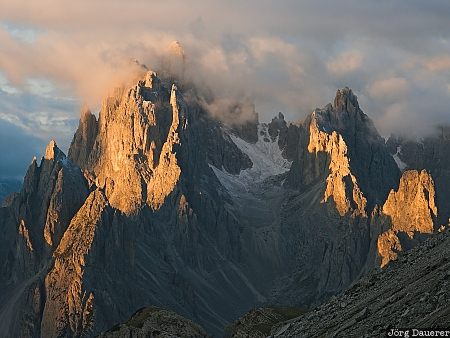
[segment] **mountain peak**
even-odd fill
[[[349,87],[345,87],[337,90],[335,98],[333,107],[335,111],[339,113],[345,111],[350,112],[348,113],[353,113],[359,110],[360,110],[359,104],[357,98],[357,97]]]
[[[61,150],[58,147],[55,141],[56,140],[51,140],[47,146],[45,152],[44,159],[49,160],[53,160],[58,159],[65,156]]]
[[[150,88],[158,89],[160,85],[160,80],[158,77],[156,72],[150,70],[146,73],[144,81],[144,86]]]
[[[363,212],[372,209],[374,205],[384,203],[391,188],[397,186],[400,174],[394,160],[385,147],[384,139],[380,136],[372,121],[360,108],[356,96],[349,87],[337,90],[333,106],[329,104],[322,109],[317,109],[311,114],[310,123],[310,143],[307,149],[311,152],[321,151],[326,152],[331,156],[333,165],[340,163],[336,168],[329,168],[335,170],[334,174],[337,180],[328,179],[329,186],[326,196],[331,196],[342,199],[340,203],[335,201],[340,209],[341,215],[347,212],[351,196],[341,193],[345,191],[347,177],[348,172],[353,183],[349,185],[357,188],[352,194],[365,203],[358,203],[358,211]]]

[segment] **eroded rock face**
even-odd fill
[[[448,257],[450,253],[450,234],[447,228],[442,232],[433,236],[426,241],[407,252],[401,253],[397,261],[389,264],[386,268],[375,270],[353,285],[350,289],[302,316],[290,322],[279,323],[272,328],[270,337],[318,337],[335,335],[339,337],[378,337],[386,335],[391,328],[403,328],[434,329],[442,328],[443,323],[448,323],[450,319],[449,313],[450,281],[449,277],[450,261]]]
[[[415,201],[414,207],[403,209],[390,191],[398,191],[400,171],[384,142],[375,129],[370,119],[360,109],[356,97],[347,87],[337,91],[334,103],[313,112],[299,129],[298,153],[294,160],[285,185],[293,190],[282,211],[283,225],[281,229],[287,257],[297,255],[301,258],[290,266],[290,272],[279,281],[281,288],[277,290],[277,296],[287,304],[290,299],[309,299],[306,303],[297,302],[292,304],[304,306],[318,302],[345,288],[361,275],[389,259],[395,259],[395,251],[407,249],[415,243],[418,236],[411,234],[412,239],[402,247],[403,240],[396,236],[397,230],[393,230],[409,221],[427,218],[427,232],[431,232],[429,219],[434,219],[435,214],[425,212],[434,202],[434,191],[431,178],[423,172],[420,178],[405,177],[406,181],[411,181],[410,186],[402,188],[409,203]],[[393,217],[387,216],[397,209],[405,214]],[[386,204],[385,215],[377,206]]]
[[[280,111],[277,116],[274,117],[268,125],[268,132],[270,136],[273,141],[278,138],[278,142],[279,148],[283,150],[283,156],[292,162],[295,158],[297,153],[297,149],[299,140],[299,126],[295,124],[286,122],[283,115]]]
[[[79,168],[71,163],[52,140],[47,147],[40,164],[34,159],[28,169],[21,192],[15,195],[6,207],[1,208],[0,221],[2,228],[0,259],[1,263],[0,285],[5,292],[1,298],[1,332],[9,336],[40,337],[40,322],[46,295],[44,284],[44,279],[51,261],[53,252],[59,244],[72,218],[84,202],[89,192],[87,183]]]
[[[222,168],[232,174],[239,174],[243,170],[250,168],[253,164],[248,156],[240,151],[227,133],[216,123],[212,123],[206,120],[206,127],[204,130],[204,140],[207,141],[207,150],[208,162],[217,168]]]
[[[83,203],[88,193],[87,184],[79,168],[73,165],[59,149],[54,141],[50,141],[39,166],[35,158],[28,169],[21,192],[11,200],[8,207],[16,222],[20,237],[22,237],[34,260],[37,268],[51,255],[51,251],[57,246],[71,219]],[[17,271],[22,269],[13,269]]]
[[[16,265],[21,264],[20,271],[27,271],[29,278],[24,280],[23,289],[12,288],[11,294],[18,292],[21,304],[26,308],[34,298],[38,304],[31,312],[17,312],[17,323],[24,323],[25,319],[30,325],[9,326],[5,332],[27,332],[29,336],[54,337],[94,335],[143,306],[161,303],[190,317],[208,323],[208,329],[216,333],[240,311],[244,310],[254,303],[257,295],[236,264],[240,253],[238,220],[225,208],[226,197],[208,164],[209,150],[199,130],[207,128],[204,111],[193,103],[189,108],[175,86],[169,92],[151,72],[129,90],[118,90],[115,96],[105,101],[98,122],[88,111],[83,115],[70,150],[71,157],[82,167],[86,180],[76,167],[51,143],[40,168],[34,161],[25,180],[26,198],[30,196],[43,178],[54,194],[49,196],[50,216],[39,220],[40,230],[34,233],[27,220],[17,223],[17,231],[11,224],[11,230],[21,243],[16,249],[15,257],[5,269],[17,273]],[[211,304],[225,304],[231,301],[230,307],[211,317]],[[68,216],[58,203],[63,198],[73,209],[72,215]],[[78,176],[83,184],[83,189],[68,186],[74,182]],[[71,199],[76,192],[81,193],[80,204]],[[45,259],[35,259],[42,245]],[[234,288],[240,291],[231,298],[226,291]],[[14,219],[9,210],[1,217]],[[208,280],[210,287],[205,287],[201,280]],[[53,189],[47,176],[53,180]],[[44,189],[40,194],[46,198]],[[246,158],[238,151],[239,157]]]
[[[92,151],[98,131],[98,125],[96,117],[93,115],[89,109],[84,109],[81,113],[79,127],[76,132],[71,143],[68,156],[75,163],[82,165],[87,165],[89,160],[89,156]]]
[[[26,175],[22,191],[0,210],[3,235],[0,239],[0,285],[6,292],[0,296],[0,331],[13,336],[49,337],[94,336],[127,318],[138,309],[154,304],[163,306],[200,323],[211,333],[219,335],[225,326],[246,311],[263,302],[309,307],[346,288],[383,258],[393,259],[397,251],[408,247],[400,234],[415,234],[430,230],[427,210],[433,222],[439,206],[434,200],[433,180],[426,173],[406,174],[399,185],[399,171],[386,146],[348,88],[338,91],[334,104],[317,110],[302,124],[287,124],[281,114],[267,125],[252,121],[239,128],[225,126],[209,117],[195,91],[184,96],[175,86],[168,87],[152,72],[148,72],[130,88],[121,88],[104,101],[98,119],[88,111],[83,112],[69,152],[69,159],[51,142],[40,165],[34,160]],[[160,313],[137,329],[124,325],[118,333],[139,335],[178,325],[193,329],[180,318]],[[405,217],[422,223],[408,228]],[[403,209],[405,216],[398,210],[403,203],[412,205]],[[377,250],[377,242],[385,243]]]
[[[392,136],[387,143],[389,145],[391,154],[398,158],[399,162],[407,169],[420,171],[426,169],[431,175],[435,183],[436,195],[436,204],[439,211],[438,220],[438,224],[447,224],[450,211],[450,200],[449,196],[450,186],[450,130],[449,126],[440,126],[433,134],[418,140],[412,140],[408,138]]]
[[[48,297],[43,312],[41,334],[51,337],[62,336],[68,332],[75,336],[103,330],[144,305],[162,303],[191,317],[208,318],[210,331],[218,330],[239,307],[254,302],[254,295],[236,295],[235,304],[238,300],[243,302],[213,318],[207,308],[199,308],[198,302],[224,303],[230,299],[225,292],[218,292],[202,286],[197,279],[208,278],[216,288],[229,288],[233,285],[244,292],[250,288],[240,271],[233,271],[233,261],[239,257],[238,225],[236,220],[224,207],[224,202],[219,196],[219,185],[207,163],[208,150],[198,130],[204,128],[203,119],[190,119],[196,114],[206,114],[197,106],[188,107],[174,85],[168,92],[153,72],[149,72],[143,80],[129,90],[118,91],[116,96],[105,101],[98,122],[98,131],[91,151],[84,162],[82,156],[75,157],[79,144],[88,143],[88,137],[80,137],[91,119],[80,119],[80,127],[74,138],[72,154],[84,171],[94,191],[74,218],[53,256],[53,266],[44,280]],[[221,273],[226,273],[230,278],[228,283],[223,283]],[[118,294],[117,288],[125,290]]]
[[[75,336],[82,336],[92,325],[94,313],[94,296],[92,292],[86,293],[83,283],[83,277],[87,256],[92,246],[96,232],[101,227],[105,227],[107,220],[106,215],[108,211],[107,207],[108,203],[104,194],[100,191],[96,190],[89,195],[84,204],[73,218],[59,245],[53,254],[55,264],[45,278],[45,285],[47,298],[43,312],[41,326],[41,337],[61,337],[68,334]]]
[[[129,89],[117,89],[115,95],[104,100],[97,124],[94,118],[89,112],[84,115],[80,121],[80,126],[75,136],[70,153],[73,161],[92,175],[96,186],[105,188],[107,197],[113,207],[128,214],[133,213],[147,203],[156,209],[160,206],[166,196],[175,188],[179,175],[173,148],[179,141],[178,130],[182,113],[179,109],[177,101],[176,87],[169,93],[162,86],[155,73],[149,71],[144,80],[139,81],[135,86]],[[96,130],[95,142],[93,136]]]
[[[343,216],[350,211],[356,216],[358,215],[365,216],[365,210],[367,205],[367,201],[360,189],[356,178],[351,171],[347,145],[342,136],[335,131],[328,133],[325,126],[321,126],[321,116],[314,112],[311,120],[309,134],[310,132],[310,140],[307,150],[317,156],[317,152],[323,152],[329,155],[329,164],[328,168],[330,173],[326,179],[326,190],[323,198],[323,202],[327,202],[329,198],[333,198],[340,215]]]
[[[398,237],[398,233],[405,233],[410,240],[414,237],[416,233],[431,234],[435,230],[435,226],[437,214],[437,208],[435,204],[435,190],[434,183],[430,175],[424,170],[419,173],[413,170],[404,172],[399,185],[398,191],[391,190],[387,200],[382,209],[382,213],[390,218],[392,225],[390,229],[380,235],[377,242],[378,251],[382,259],[381,266],[385,266],[390,261],[396,259],[397,253],[402,250],[401,240]]]

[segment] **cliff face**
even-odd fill
[[[447,224],[450,211],[450,200],[449,196],[450,186],[450,128],[447,126],[441,126],[436,129],[435,133],[419,140],[413,140],[409,138],[394,136],[390,137],[387,143],[391,153],[401,165],[403,170],[407,169],[420,171],[425,170],[430,173],[433,178],[436,188],[436,203],[439,210],[438,221],[439,224]]]
[[[315,111],[301,124],[288,124],[281,113],[268,124],[251,121],[240,127],[225,125],[211,118],[194,91],[183,93],[173,85],[168,86],[151,71],[131,87],[119,89],[104,101],[98,119],[86,109],[82,114],[67,157],[51,141],[39,166],[35,159],[29,168],[21,191],[0,209],[2,232],[0,239],[0,285],[5,291],[0,297],[0,331],[12,336],[49,337],[70,337],[93,336],[124,320],[140,308],[152,305],[168,308],[200,323],[211,333],[220,334],[228,323],[252,307],[265,302],[308,307],[319,303],[347,287],[368,270],[395,258],[398,251],[409,248],[424,234],[434,231],[439,208],[438,191],[429,173],[407,172],[402,178],[393,157],[368,118],[360,109],[355,95],[347,88],[338,91],[334,103]]]
[[[450,281],[449,274],[450,234],[448,228],[438,234],[434,235],[421,245],[401,254],[396,262],[392,262],[386,268],[374,271],[357,282],[351,288],[311,311],[291,321],[278,324],[272,327],[270,337],[315,337],[336,335],[344,337],[353,336],[379,337],[384,336],[393,328],[409,328],[409,333],[412,337],[412,328],[421,329],[425,331],[438,330],[450,321],[449,289]]]
[[[378,238],[377,245],[378,251],[381,257],[381,267],[385,266],[388,262],[397,258],[397,252],[402,251],[402,242],[399,237],[399,233],[403,233],[408,237],[403,240],[405,241],[413,239],[416,233],[425,234],[432,234],[435,228],[437,213],[437,208],[435,204],[435,192],[434,183],[430,175],[425,171],[420,172],[414,171],[405,171],[401,179],[398,191],[391,190],[387,200],[382,209],[382,213],[390,218],[392,225],[389,230],[382,233]]]
[[[347,145],[342,136],[335,131],[328,133],[326,127],[321,125],[316,112],[313,112],[309,130],[310,136],[310,141],[307,148],[308,152],[317,155],[318,152],[323,152],[327,154],[329,158],[329,164],[328,166],[329,174],[326,179],[326,188],[322,202],[326,202],[332,198],[340,215],[342,216],[351,211],[355,216],[360,215],[365,216],[365,210],[367,206],[367,201],[360,189],[356,178],[351,171]]]
[[[133,87],[127,90],[117,90],[114,96],[110,97],[104,101],[98,121],[88,112],[83,115],[80,121],[80,126],[75,136],[69,153],[72,160],[82,168],[95,177],[95,185],[105,189],[107,197],[113,207],[125,213],[130,214],[135,212],[145,204],[149,205],[155,209],[159,208],[168,194],[174,189],[179,179],[180,171],[173,149],[179,144],[178,128],[184,112],[179,108],[177,100],[177,89],[173,86],[169,97],[166,90],[162,86],[155,73],[149,72],[144,80],[140,81]]]
[[[298,148],[299,152],[290,176],[290,182],[293,186],[306,187],[327,175],[327,200],[336,188],[335,200],[341,213],[351,210],[345,205],[353,202],[360,213],[370,212],[375,205],[384,203],[391,188],[398,186],[399,171],[383,140],[374,127],[372,122],[360,108],[356,97],[350,89],[346,88],[337,91],[333,106],[329,103],[324,109],[316,109],[306,120],[304,124],[306,131],[301,139]],[[354,194],[356,199],[352,202],[353,196],[349,196]]]
[[[236,218],[225,206],[227,197],[207,163],[212,154],[199,131],[208,129],[206,113],[194,100],[188,105],[174,85],[170,91],[164,87],[153,72],[149,72],[144,79],[128,90],[119,90],[104,102],[98,120],[89,112],[83,113],[67,159],[51,142],[40,167],[33,161],[26,177],[23,190],[12,204],[2,212],[7,235],[0,240],[9,243],[3,250],[2,284],[8,287],[1,313],[17,319],[3,332],[45,337],[79,336],[95,334],[134,312],[137,308],[152,304],[161,304],[207,324],[208,330],[216,332],[235,316],[255,302],[258,295],[237,265],[240,254],[239,230]],[[218,314],[209,311],[214,304],[228,304]],[[219,133],[217,144],[233,143]],[[234,146],[235,155],[230,154],[230,158],[240,157],[245,160],[245,156]],[[36,300],[37,304],[34,311],[23,310]],[[10,238],[16,238],[17,245],[9,244]],[[229,290],[239,290],[230,298]]]
[[[21,192],[13,197],[6,207],[2,208],[1,221],[3,235],[0,239],[2,249],[0,253],[1,271],[0,284],[5,291],[2,296],[1,331],[7,335],[30,337],[39,336],[40,332],[39,326],[45,297],[43,281],[51,260],[53,250],[57,248],[73,217],[88,195],[88,185],[79,168],[73,165],[52,141],[46,148],[45,155],[38,166],[36,159],[33,160],[26,174]]]
[[[281,228],[286,257],[298,256],[298,260],[291,263],[290,271],[284,279],[280,279],[281,291],[277,289],[277,295],[287,303],[292,299],[304,299],[306,303],[296,302],[290,304],[307,306],[345,288],[362,274],[377,266],[384,266],[396,257],[397,252],[408,249],[424,238],[421,234],[430,234],[436,229],[437,213],[434,181],[428,173],[408,172],[400,179],[400,171],[386,144],[375,129],[370,119],[360,109],[356,97],[348,88],[338,90],[334,102],[321,109],[316,109],[299,128],[299,138],[298,153],[294,160],[285,185],[289,190],[290,197],[285,202],[281,215],[283,222]]]

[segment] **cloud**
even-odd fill
[[[15,89],[9,92],[3,91],[0,85],[0,123],[13,125],[15,129],[20,130],[20,135],[24,135],[26,139],[40,140],[39,144],[46,144],[51,137],[56,140],[63,151],[67,152],[68,146],[78,121],[77,113],[81,102],[71,98],[57,96],[55,92],[48,92],[49,88],[37,89],[33,86],[27,86],[22,90]],[[4,153],[0,153],[0,162],[5,160],[3,158]],[[9,88],[9,84],[5,85]],[[51,93],[55,95],[48,95]]]
[[[255,106],[252,101],[245,97],[240,98],[237,100],[234,98],[227,97],[225,98],[216,98],[209,103],[203,100],[199,103],[211,114],[211,116],[221,121],[230,126],[240,125],[248,121],[254,121],[257,117],[255,109]]]
[[[359,51],[349,51],[339,55],[334,59],[329,61],[326,65],[329,72],[336,75],[340,75],[352,72],[359,69],[363,66],[363,54]]]
[[[220,48],[213,48],[206,53],[201,60],[202,65],[205,69],[205,71],[210,72],[211,76],[216,76],[229,71],[228,62],[227,63],[225,52]]]
[[[373,98],[382,100],[387,101],[398,100],[402,100],[407,94],[409,87],[407,80],[401,77],[391,77],[389,78],[375,81],[369,85],[368,90],[369,95]]]
[[[433,57],[425,61],[424,60],[424,65],[428,70],[433,72],[450,71],[450,55],[444,55],[446,56],[441,56]]]
[[[404,120],[414,121],[413,132],[423,133],[425,125],[449,120],[450,97],[448,87],[450,44],[450,2],[438,0],[361,1],[351,0],[284,1],[282,6],[269,0],[247,1],[194,0],[187,3],[177,0],[160,1],[130,0],[69,1],[45,0],[32,2],[25,0],[2,0],[0,15],[0,69],[1,117],[39,139],[58,137],[69,143],[78,115],[79,107],[85,102],[95,110],[110,88],[133,79],[139,71],[129,60],[134,58],[154,69],[166,67],[168,61],[173,69],[181,66],[167,54],[171,41],[180,41],[184,51],[183,71],[185,78],[212,91],[217,99],[214,115],[232,103],[244,99],[253,102],[262,120],[268,120],[280,110],[291,120],[301,119],[313,109],[330,101],[338,87],[348,86],[354,89],[365,112],[374,119],[383,134],[404,128]]]

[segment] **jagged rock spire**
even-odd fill
[[[350,88],[346,87],[337,90],[335,98],[333,107],[336,112],[340,113],[344,111],[351,113],[354,113],[360,110],[359,104],[356,96]]]
[[[44,159],[47,160],[57,160],[62,158],[65,157],[64,153],[59,149],[55,141],[53,140],[51,140],[47,146],[45,152]]]
[[[117,91],[115,95],[105,100],[100,112],[98,122],[92,113],[85,113],[80,120],[80,124],[72,142],[69,152],[69,157],[83,169],[90,173],[92,179],[98,187],[105,189],[107,197],[112,206],[126,213],[136,212],[140,208],[147,203],[156,208],[163,204],[164,199],[174,188],[179,176],[179,169],[176,169],[176,160],[172,146],[179,143],[179,137],[177,131],[183,110],[178,106],[182,99],[177,92],[177,88],[174,84],[170,91],[163,85],[155,72],[149,71],[130,88],[123,88]],[[164,174],[170,167],[173,172],[173,179],[168,181],[163,178]]]

